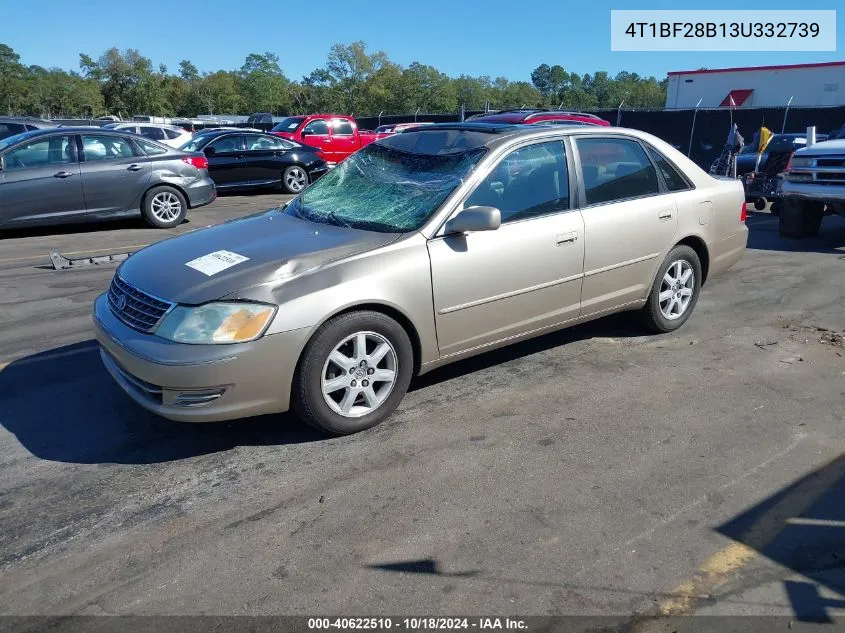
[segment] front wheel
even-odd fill
[[[184,222],[187,212],[187,203],[182,193],[173,187],[165,186],[158,186],[147,192],[142,202],[142,214],[147,223],[156,228],[173,228]]]
[[[319,430],[336,435],[350,434],[375,426],[387,418],[396,408],[406,393],[412,376],[414,360],[412,347],[408,334],[400,324],[384,314],[370,311],[358,311],[337,316],[320,327],[305,348],[294,385],[294,408],[302,419]]]
[[[661,333],[669,332],[680,328],[690,316],[697,302],[702,281],[702,272],[700,260],[696,252],[687,245],[679,245],[672,249],[662,263],[654,282],[646,304],[643,309],[643,316],[645,324],[650,331]]]
[[[293,165],[285,169],[282,176],[282,183],[286,192],[293,194],[297,194],[304,190],[309,183],[309,178],[305,169],[297,165]]]

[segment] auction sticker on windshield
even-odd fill
[[[185,265],[194,269],[208,276],[212,276],[231,267],[248,260],[249,258],[236,253],[224,250],[219,250],[189,261]]]

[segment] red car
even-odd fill
[[[271,133],[279,137],[295,141],[316,148],[318,155],[330,165],[337,164],[356,151],[379,138],[374,132],[359,129],[355,120],[349,116],[333,114],[316,114],[288,117],[273,127]]]
[[[478,122],[524,124],[547,124],[580,125],[611,126],[609,122],[595,115],[577,112],[536,109],[519,109],[517,110],[507,110],[494,113],[480,114],[469,117],[467,121]]]

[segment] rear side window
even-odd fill
[[[341,119],[335,119],[333,122],[333,133],[336,135],[353,135],[354,131],[353,127],[349,121]]]
[[[168,139],[174,139],[178,138],[181,134],[179,131],[175,130],[168,129],[164,129],[163,131],[165,135]]]
[[[667,187],[668,191],[673,192],[682,191],[692,189],[692,185],[688,181],[673,164],[668,161],[665,157],[652,147],[649,147],[649,151],[655,163],[662,174]]]
[[[83,144],[86,162],[109,160],[114,160],[126,157],[130,157],[134,156],[134,152],[128,140],[121,137],[115,136],[83,135]]]
[[[164,132],[161,128],[148,126],[140,126],[140,134],[145,137],[150,138],[154,140],[164,140],[167,138]]]
[[[582,169],[587,205],[600,204],[658,194],[660,190],[656,171],[641,145],[633,140],[621,138],[577,138],[576,142]]]
[[[160,146],[143,139],[136,139],[136,143],[139,145],[146,155],[151,156],[166,154],[168,150]]]

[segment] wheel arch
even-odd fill
[[[401,310],[395,306],[387,303],[376,301],[364,301],[364,302],[348,305],[335,311],[328,315],[321,321],[311,328],[307,341],[300,352],[293,375],[297,375],[304,356],[305,349],[318,329],[332,319],[345,314],[362,311],[378,312],[393,319],[405,330],[410,340],[413,353],[413,375],[417,375],[420,369],[422,354],[422,343],[417,328],[411,319]]]
[[[695,251],[700,261],[702,272],[702,286],[707,283],[710,265],[710,255],[705,241],[699,235],[688,235],[676,243],[672,248],[682,245],[686,245]]]

